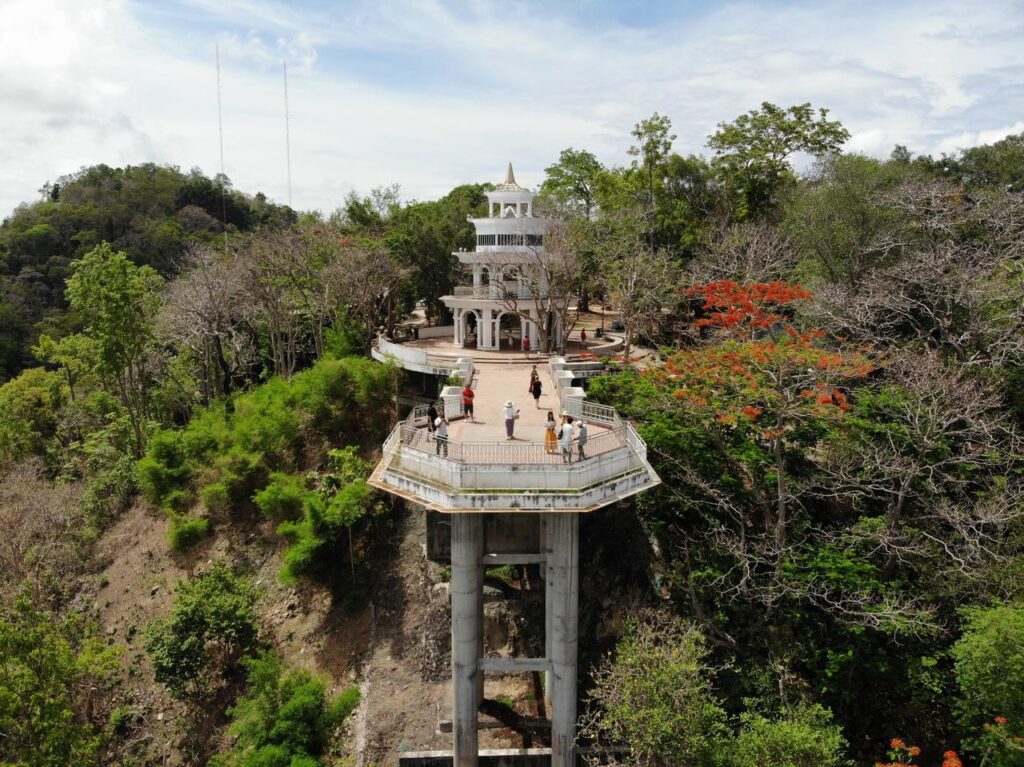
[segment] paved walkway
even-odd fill
[[[555,414],[555,421],[559,420],[559,402],[545,361],[536,363],[542,386],[542,395],[539,402],[540,408],[536,408],[534,400],[528,389],[533,363],[520,360],[516,363],[500,364],[489,364],[476,370],[474,387],[475,423],[461,418],[450,425],[450,437],[454,440],[477,442],[497,442],[506,440],[503,410],[505,402],[511,399],[520,411],[520,418],[516,422],[514,435],[517,440],[543,442],[545,429],[543,425],[549,410]]]

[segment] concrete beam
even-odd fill
[[[484,554],[483,563],[486,567],[506,565],[544,564],[547,557],[543,554],[525,554]]]
[[[451,518],[451,570],[453,715],[453,733],[454,767],[478,767],[478,710],[481,699],[483,675],[479,668],[479,660],[482,656],[483,570],[481,563],[483,544],[482,516],[476,515],[456,515]]]
[[[509,673],[532,672],[546,672],[550,670],[550,661],[546,658],[503,658],[494,657],[480,659],[480,669],[485,672]]]

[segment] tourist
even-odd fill
[[[557,423],[552,411],[548,411],[546,420],[544,424],[545,428],[545,447],[546,453],[551,454],[557,453],[558,447],[558,438],[556,432]]]
[[[434,403],[431,403],[427,411],[427,419],[428,441],[431,441],[435,428],[435,423],[438,417],[438,411]]]
[[[530,355],[531,347],[531,343],[529,337],[525,336],[522,340],[522,349],[526,358],[528,359]]]
[[[578,433],[577,437],[578,441],[578,452],[580,461],[586,459],[584,448],[588,440],[588,432],[586,423],[582,420],[580,420],[578,428]]]
[[[464,415],[471,421],[475,421],[474,414],[474,407],[473,400],[475,395],[469,383],[467,382],[462,391],[462,400]]]
[[[536,409],[539,409],[539,402],[542,392],[542,384],[538,376],[531,381],[531,393],[535,401],[535,405]]]
[[[442,414],[435,420],[435,441],[436,445],[435,450],[436,454],[440,455],[443,447],[444,458],[448,456],[448,430],[449,422]]]
[[[571,463],[572,454],[571,450],[573,434],[573,417],[568,415],[563,415],[563,421],[559,435],[559,441],[561,449],[562,458],[564,463]]]
[[[530,375],[530,378],[528,388],[528,392],[532,395],[534,386],[534,382],[539,378],[539,374],[536,365],[533,365]]]
[[[587,336],[586,329],[582,328],[580,332],[580,338],[581,344],[585,346],[587,340]]]
[[[508,441],[513,439],[515,421],[519,416],[519,411],[516,409],[512,400],[508,400],[505,404],[503,413]]]

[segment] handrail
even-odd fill
[[[549,454],[544,441],[469,442],[450,440],[439,447],[436,438],[428,442],[428,434],[423,430],[409,424],[407,419],[405,423],[399,424],[387,444],[393,447],[400,443],[403,449],[436,456],[453,463],[468,465],[503,465],[516,466],[545,465],[564,466],[560,450]],[[586,454],[591,457],[621,449],[632,449],[628,430],[619,428],[589,435],[585,448]],[[572,448],[574,462],[578,455],[578,440],[574,440]]]

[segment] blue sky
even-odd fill
[[[678,152],[702,152],[710,131],[766,100],[785,106],[806,101],[828,109],[853,133],[848,149],[882,158],[899,142],[918,152],[951,152],[1024,130],[1024,2],[897,2],[610,2],[283,2],[279,0],[0,0],[0,216],[36,194],[43,183],[88,164],[157,162],[219,171],[214,46],[221,50],[226,170],[238,188],[287,201],[281,60],[288,59],[294,206],[331,211],[349,191],[398,182],[406,199],[435,199],[460,182],[498,180],[510,159],[522,184],[537,185],[562,147],[591,149],[606,164],[625,163],[632,125],[656,111],[672,118]]]

